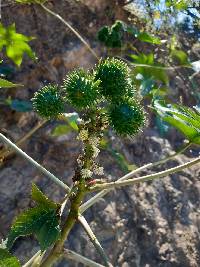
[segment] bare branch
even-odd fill
[[[191,65],[187,65],[171,66],[159,66],[147,64],[143,64],[131,62],[128,60],[124,58],[117,56],[117,58],[119,58],[126,62],[129,66],[138,67],[143,67],[156,69],[167,70],[165,71],[170,70],[168,71],[173,70],[175,70],[185,68],[193,69],[193,66]]]
[[[105,189],[100,192],[93,197],[88,200],[88,201],[81,205],[79,210],[81,214],[86,211],[86,210],[92,206],[102,198],[113,189]],[[120,178],[118,181],[121,181],[126,180],[130,178],[137,173],[147,168],[152,166],[152,163],[150,163],[148,164],[143,166],[135,170],[134,170]]]
[[[46,120],[42,120],[44,121],[41,121],[35,126],[27,133],[15,143],[17,144],[15,145],[20,146],[29,138],[39,129],[48,121]],[[15,152],[5,148],[1,151],[0,152],[0,168],[3,163],[5,159],[13,155]]]
[[[40,249],[36,254],[34,254],[30,260],[25,264],[21,267],[34,267],[38,266],[38,265],[42,259],[44,255],[45,252],[42,253]]]
[[[0,134],[0,140],[10,146],[15,152],[23,157],[35,167],[41,172],[45,175],[49,177],[52,181],[63,188],[68,192],[70,191],[70,188],[63,182],[54,175],[47,170],[33,159],[29,156],[23,151],[19,148],[7,138],[1,133]]]
[[[119,187],[131,185],[141,182],[143,182],[159,178],[164,177],[171,174],[175,173],[190,167],[198,163],[200,163],[200,157],[197,158],[187,163],[186,163],[173,168],[168,169],[157,173],[144,176],[123,181],[119,181],[101,184],[102,185],[97,185],[92,188],[91,187],[91,191],[96,191],[104,189],[113,189]]]
[[[178,151],[169,156],[164,158],[159,161],[153,163],[149,163],[141,167],[140,167],[125,175],[116,181],[124,181],[134,177],[132,176],[142,171],[159,165],[165,163],[178,155],[182,153],[191,146],[191,143],[186,143],[188,144],[183,145]],[[113,189],[104,189],[88,200],[88,201],[81,205],[80,210],[80,212],[81,214],[96,203],[101,199],[108,193]]]
[[[41,4],[41,7],[50,14],[57,18],[58,19],[73,32],[79,39],[88,49],[97,60],[99,59],[97,55],[93,49],[91,47],[86,40],[84,40],[82,36],[65,20],[59,15],[51,10],[45,6],[46,5]]]
[[[78,262],[90,267],[106,267],[93,261],[81,255],[76,253],[76,252],[66,249],[64,249],[64,253],[63,256],[68,259]]]
[[[81,215],[79,215],[78,219],[81,224],[89,237],[94,246],[98,252],[101,256],[106,266],[107,267],[112,267],[112,264],[110,263],[108,258],[97,238],[93,232],[91,228],[85,218]]]
[[[25,158],[27,160],[40,171],[44,174],[46,175],[57,184],[66,190],[69,194],[71,189],[60,180],[58,178],[48,171],[34,160],[19,148],[14,144],[7,138],[2,134],[0,132],[0,140],[4,142],[8,145],[11,146],[14,151]],[[104,257],[104,260],[107,259],[107,258],[103,250],[103,249],[93,233],[92,234],[92,230],[90,231],[88,230],[88,235],[90,234],[91,241],[92,241],[94,245],[97,249],[100,254]],[[30,265],[33,261],[33,260],[37,258],[40,252],[38,252],[26,263],[25,267]],[[83,216],[82,215],[80,220],[81,224],[84,222],[84,229],[91,229],[89,228],[91,227],[86,228],[87,224],[89,226]],[[66,198],[63,203],[62,208],[62,213],[64,208],[64,207],[66,204],[68,197],[68,195],[66,195]],[[106,265],[109,266],[113,266],[111,265]]]

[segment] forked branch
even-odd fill
[[[192,145],[191,143],[187,143],[184,145],[174,153],[173,154],[153,163],[149,163],[134,170],[123,176],[116,181],[124,181],[130,179],[135,175],[140,172],[153,167],[163,164],[174,158],[178,155],[182,153]],[[88,201],[81,205],[80,210],[80,212],[81,214],[96,203],[101,199],[108,193],[113,189],[104,189],[88,200]]]
[[[101,184],[102,185],[97,185],[90,189],[92,191],[97,191],[105,189],[113,189],[119,187],[131,185],[141,182],[144,182],[152,180],[159,178],[165,177],[166,176],[183,170],[199,163],[200,163],[200,157],[197,158],[191,161],[178,166],[173,168],[168,169],[164,171],[159,172],[154,174],[146,175],[138,178],[134,178],[123,181],[119,181]]]
[[[70,192],[70,188],[65,184],[58,178],[48,171],[42,166],[34,160],[23,151],[2,134],[0,132],[0,140],[8,145],[18,154],[22,156],[35,167],[41,172],[51,179],[54,182],[63,188],[68,192],[67,196],[68,196]],[[83,227],[90,238],[95,247],[100,254],[105,263],[107,262],[109,263],[105,266],[112,266],[109,262],[109,261],[101,245],[94,234],[93,233],[84,217],[80,215],[78,218],[81,224],[83,224]],[[40,253],[40,251],[39,251],[22,267],[26,267],[31,266],[32,262],[37,258]],[[62,206],[62,212],[66,203],[66,198]]]

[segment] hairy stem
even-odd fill
[[[28,266],[34,267],[38,267],[40,264],[46,252],[45,250],[41,255],[41,251],[40,250],[35,254],[33,256],[23,267],[30,267]],[[67,201],[69,197],[71,191],[67,194],[66,195],[61,207],[60,216],[62,216],[64,209],[67,203]]]
[[[59,15],[51,10],[44,5],[42,3],[41,6],[44,10],[58,19],[74,33],[79,39],[87,48],[97,60],[99,59],[96,53],[95,52],[88,43],[77,31],[78,30],[76,30],[65,20]]]
[[[154,174],[143,176],[138,178],[134,178],[127,180],[123,181],[119,181],[101,184],[102,185],[97,185],[92,188],[91,187],[91,191],[96,191],[104,189],[113,189],[119,187],[131,185],[141,182],[143,182],[159,178],[164,177],[171,174],[181,171],[194,165],[200,163],[200,157],[198,157],[198,158],[186,163],[173,168],[168,169],[164,171],[159,172]]]
[[[55,244],[53,249],[50,252],[50,253],[44,261],[40,266],[43,267],[50,267],[62,257],[64,249],[64,244],[72,228],[77,221],[78,220],[79,212],[79,207],[82,201],[85,194],[85,183],[84,181],[80,181],[78,186],[78,190],[73,200],[72,198],[70,211],[62,230],[61,237]]]
[[[63,210],[70,195],[73,190],[69,190],[71,189],[61,181],[51,173],[48,171],[34,160],[24,152],[20,149],[7,138],[2,134],[0,134],[0,140],[4,142],[8,145],[12,147],[12,149],[20,155],[21,155],[31,163],[31,164],[48,177],[55,182],[60,186],[65,189],[68,193],[65,198],[63,202],[61,212],[63,212]],[[37,252],[25,265],[24,267],[26,266],[30,266],[30,265],[35,258],[37,257],[40,252]],[[97,239],[96,245],[99,243]],[[99,249],[101,247],[100,243],[99,245]],[[80,219],[80,223],[82,224],[82,222]],[[82,218],[84,217],[82,216],[81,216]],[[100,251],[100,250],[101,249],[97,250]],[[59,181],[61,182],[58,182]]]

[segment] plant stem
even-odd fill
[[[106,267],[112,267],[112,264],[110,263],[108,258],[97,238],[93,232],[91,228],[85,218],[81,215],[79,215],[78,219],[80,223],[81,223],[83,227],[90,239],[96,249],[102,258],[104,262]]]
[[[72,228],[78,219],[79,213],[79,207],[82,201],[85,194],[85,183],[84,181],[80,181],[78,186],[78,190],[76,195],[73,200],[72,198],[71,205],[71,206],[69,214],[65,223],[62,230],[61,237],[55,244],[53,249],[52,249],[50,253],[44,261],[40,266],[41,267],[51,267],[54,263],[58,261],[61,256],[62,258],[63,253],[65,240],[66,240]]]
[[[95,52],[88,43],[77,31],[78,30],[76,30],[65,20],[59,15],[48,8],[45,5],[41,4],[40,5],[44,10],[58,19],[74,33],[79,39],[87,48],[98,61],[99,59],[96,53]]]
[[[84,264],[85,266],[94,267],[104,267],[104,266],[93,261],[81,255],[76,253],[76,252],[66,249],[65,248],[63,255],[65,257],[68,259]]]
[[[101,246],[96,237],[93,233],[86,220],[81,216],[79,218],[79,208],[83,199],[85,195],[88,191],[87,186],[88,181],[82,172],[82,170],[90,170],[95,162],[90,158],[94,155],[88,151],[89,140],[89,135],[87,139],[83,141],[84,148],[82,154],[79,155],[79,159],[81,159],[81,166],[77,161],[77,166],[75,169],[75,173],[73,179],[74,185],[71,191],[71,205],[69,213],[65,223],[62,229],[61,236],[59,240],[57,241],[47,257],[41,265],[41,267],[50,267],[62,257],[64,248],[64,244],[67,239],[70,232],[75,223],[79,220],[80,221],[89,237],[104,260],[107,267],[113,266],[109,262]],[[91,124],[86,126],[91,127],[95,129],[96,125],[96,121],[91,120]]]
[[[31,264],[32,264],[31,267],[38,267],[42,260],[42,259],[46,252],[46,249],[42,254],[41,256],[40,253],[41,255],[41,251],[39,251],[35,254],[33,256],[23,267],[27,267]],[[67,203],[68,197],[69,199],[70,194],[71,190],[68,194],[67,193],[61,207],[60,216],[62,216],[64,209]],[[38,256],[39,256],[40,254],[40,257],[38,261]]]
[[[27,160],[35,167],[44,174],[46,175],[57,184],[66,190],[68,193],[66,197],[67,197],[64,202],[62,206],[62,212],[63,210],[67,200],[70,193],[70,188],[61,181],[51,173],[48,171],[34,160],[24,152],[20,149],[13,143],[7,138],[2,134],[0,132],[0,139],[8,145],[12,147],[12,149],[20,155],[21,155]],[[29,266],[30,262],[37,256],[39,252],[35,254],[29,262],[27,262],[25,266]],[[99,243],[99,249],[101,245]],[[98,243],[99,242],[96,242],[96,246]],[[100,250],[101,249],[97,250],[100,251]]]
[[[122,181],[127,180],[133,177],[133,175],[134,175],[149,168],[154,167],[167,162],[168,161],[172,159],[178,155],[182,153],[192,145],[191,143],[187,143],[187,144],[182,146],[178,151],[171,155],[162,159],[159,161],[153,163],[149,163],[143,166],[136,169],[125,175],[116,181]],[[113,189],[104,189],[88,200],[88,201],[81,205],[80,210],[80,212],[81,214],[96,203],[101,199],[108,193]]]
[[[15,143],[17,144],[15,145],[20,146],[29,138],[39,129],[48,121],[46,120],[42,120],[44,121],[41,121],[26,134]],[[3,149],[0,153],[0,167],[2,163],[6,158],[7,158],[11,156],[16,152],[12,151],[11,151],[5,148],[6,149]]]
[[[43,253],[39,252],[41,253],[33,262],[31,266],[32,267],[39,267],[41,263],[46,252],[47,251],[41,252]]]
[[[102,198],[108,193],[112,190],[110,189],[105,189],[98,193],[94,196],[88,200],[88,201],[81,205],[79,210],[81,214],[86,211],[86,210],[92,206]],[[151,166],[152,163],[150,163],[148,164],[143,166],[137,169],[132,171],[119,179],[118,181],[126,180],[128,179],[137,173]]]
[[[102,185],[97,185],[92,188],[91,187],[91,191],[96,191],[106,189],[113,189],[119,187],[131,185],[141,182],[143,182],[159,178],[164,177],[171,174],[175,173],[190,167],[198,163],[200,163],[200,157],[198,157],[198,158],[186,163],[173,168],[168,169],[164,171],[159,172],[154,174],[143,176],[138,178],[134,178],[127,180],[123,181],[119,181],[101,184]]]
[[[45,175],[47,176],[54,182],[58,185],[65,189],[68,193],[70,190],[70,188],[64,183],[59,179],[51,173],[38,163],[29,156],[23,151],[19,148],[7,138],[2,134],[0,132],[0,140],[2,141],[11,147],[17,153],[23,157],[35,167],[41,172]]]
[[[118,56],[117,58],[119,58],[127,62],[127,64],[129,64],[131,66],[139,67],[143,67],[156,69],[167,70],[165,71],[170,70],[172,70],[186,68],[192,69],[194,68],[190,65],[186,65],[174,66],[158,66],[147,64],[143,64],[131,62],[128,60],[124,58],[122,58]]]
[[[171,155],[170,154],[167,158],[166,156],[165,158],[153,163],[152,164],[150,167],[155,167],[162,164],[167,162],[168,161],[172,159],[178,155],[182,153],[188,149],[188,148],[193,144],[189,142],[185,144],[180,147],[176,152]]]
[[[27,263],[22,266],[23,267],[27,267],[32,266],[33,262],[40,256],[41,252],[42,251],[38,251],[37,253],[33,255],[33,256]]]
[[[163,67],[165,66],[157,66],[145,64],[140,64],[129,62],[130,65],[137,67],[143,67],[156,69],[167,70],[165,71],[170,70],[172,70],[186,68],[192,69],[192,66],[187,65],[175,66]]]

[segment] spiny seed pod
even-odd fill
[[[133,100],[138,99],[139,99],[139,95],[134,86],[133,85],[129,85],[128,87],[127,85],[127,95],[126,96],[131,99],[135,99]]]
[[[124,136],[130,135],[131,136],[135,135],[141,128],[145,123],[145,113],[141,105],[138,103],[132,100],[126,100],[123,102],[118,104],[114,104],[110,106],[109,110],[109,114],[110,122],[116,132],[121,135]]]
[[[54,85],[48,85],[38,90],[40,91],[37,91],[32,99],[33,103],[33,107],[36,112],[42,117],[47,118],[54,118],[58,116],[60,114],[64,112],[64,102],[60,94],[58,86]]]
[[[70,100],[71,104],[80,109],[83,108],[89,107],[95,104],[96,101],[98,97],[98,88],[100,81],[97,80],[95,81],[93,76],[86,72],[82,69],[78,70],[76,70],[70,73],[64,82],[63,88],[67,95],[67,98]]]
[[[100,62],[97,67],[95,73],[95,79],[101,81],[100,86],[102,93],[105,97],[110,99],[112,100],[116,99],[125,95],[127,91],[129,70],[128,65],[122,61],[118,59],[113,58],[109,58],[101,62],[100,60]]]

